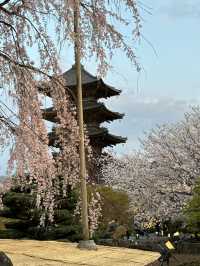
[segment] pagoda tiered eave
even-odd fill
[[[125,143],[127,140],[127,138],[122,138],[124,137],[114,135],[109,133],[108,129],[103,127],[96,127],[92,125],[87,127],[88,136],[89,136],[91,145],[98,144],[98,146],[102,147],[103,148],[109,146],[113,146],[121,143]],[[58,137],[54,128],[54,130],[48,134],[49,138],[49,145],[55,147],[59,148]]]
[[[83,100],[84,120],[85,123],[92,121],[95,121],[99,123],[102,123],[106,121],[109,122],[114,120],[121,119],[124,117],[124,114],[118,113],[119,112],[114,112],[110,110],[102,103],[97,102],[91,103],[88,101]],[[44,119],[54,123],[58,122],[57,114],[56,110],[52,107],[46,109],[42,109],[42,114]]]
[[[121,91],[111,86],[106,84],[102,79],[92,75],[84,69],[83,65],[81,69],[82,73],[82,88],[83,98],[88,97],[88,95],[95,97],[97,99],[102,98],[106,98],[114,96],[120,95]],[[72,68],[62,74],[63,79],[64,78],[66,89],[67,91],[71,90],[74,95],[76,94],[76,71],[75,66],[72,66]],[[46,83],[42,83],[38,84],[38,88],[40,92],[50,97],[51,97],[51,82],[47,83],[46,81]]]

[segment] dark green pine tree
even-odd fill
[[[0,230],[0,238],[20,238],[24,237],[36,239],[43,239],[47,240],[60,239],[67,239],[71,241],[76,241],[80,239],[81,235],[81,227],[78,219],[74,215],[74,211],[76,206],[77,198],[77,193],[68,188],[68,192],[66,197],[64,198],[60,196],[56,199],[57,207],[55,211],[55,220],[53,224],[46,224],[45,228],[38,227],[39,223],[40,216],[40,212],[35,208],[35,196],[30,193],[31,192],[30,188],[27,188],[22,191],[19,187],[13,188],[3,196],[3,203],[5,207],[4,209],[0,211],[0,220],[4,218],[9,218],[9,221],[5,223],[6,230]]]

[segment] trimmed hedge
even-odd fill
[[[0,230],[0,238],[3,239],[20,239],[25,237],[25,233],[19,231],[14,229],[7,229],[5,230]]]
[[[77,197],[76,192],[68,190],[67,198],[57,198],[57,209],[55,210],[54,223],[53,225],[46,224],[45,228],[39,228],[38,225],[39,225],[40,213],[37,209],[34,209],[35,203],[35,196],[30,194],[30,191],[22,192],[17,189],[12,189],[3,196],[3,203],[5,207],[1,212],[3,222],[2,225],[2,229],[3,229],[0,233],[0,238],[22,238],[26,237],[35,239],[48,240],[63,239],[67,239],[73,241],[77,241],[81,239],[81,227],[79,221],[74,217],[73,213],[76,205]],[[8,218],[6,219],[5,217],[13,217],[16,219]],[[1,217],[0,219],[0,226],[1,224]]]

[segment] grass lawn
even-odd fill
[[[11,259],[14,265],[15,266],[65,266],[63,265],[74,266],[80,265],[89,266],[143,266],[148,264],[154,261],[159,257],[158,253],[146,251],[131,249],[112,247],[98,246],[98,251],[93,251],[79,250],[74,243],[53,241],[20,240],[0,239],[0,251],[4,251]]]

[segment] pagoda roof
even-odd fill
[[[108,129],[106,128],[100,127],[102,128],[95,128],[97,129],[87,127],[88,130],[88,134],[90,138],[90,140],[93,144],[95,143],[99,146],[104,147],[109,146],[113,146],[121,143],[125,143],[127,140],[127,138],[122,138],[124,137],[114,135],[109,133]]]
[[[127,139],[120,136],[113,135],[109,133],[107,128],[102,127],[98,127],[94,126],[90,125],[92,126],[87,126],[88,135],[90,139],[90,143],[91,141],[93,145],[94,143],[102,147],[111,146],[122,143],[125,143]],[[59,145],[55,145],[55,140],[56,142],[57,138],[55,131],[53,131],[48,134],[49,138],[49,145],[52,146],[57,146]]]
[[[107,121],[108,122],[118,119],[122,119],[124,115],[125,114],[117,113],[119,112],[114,112],[108,109],[104,104],[105,103],[98,102],[88,99],[84,99],[83,103],[84,117],[85,121],[89,120],[87,119],[93,120],[100,123]],[[56,110],[52,107],[45,109],[42,110],[43,116],[43,118],[49,121],[54,122],[58,122],[57,117]]]
[[[42,109],[41,108],[43,119],[44,119],[51,122],[58,122],[56,110],[55,111],[54,107],[48,107],[50,108]]]
[[[109,85],[104,82],[102,78],[98,78],[97,76],[94,76],[90,73],[84,69],[83,65],[81,65],[82,83],[83,94],[83,98],[88,97],[88,95],[91,95],[96,98],[106,98],[108,97],[120,95],[121,91],[122,90],[115,89],[114,87]],[[76,90],[76,68],[74,64],[70,69],[63,73],[62,75],[65,81],[65,86],[72,91]],[[39,83],[38,84],[38,88],[40,92],[45,94],[51,98],[50,91],[51,82],[41,82]]]
[[[66,84],[69,86],[76,86],[76,67],[74,64],[71,68],[62,74],[65,80],[66,80]],[[83,65],[81,65],[82,82],[83,85],[95,82],[99,80],[98,78],[94,76],[84,69]]]
[[[92,85],[96,86],[97,91],[97,95],[96,95],[98,98],[103,97],[108,98],[106,97],[116,96],[120,94],[122,90],[118,90],[111,86],[106,84],[103,80],[102,78],[98,78],[97,76],[94,76],[90,73],[84,69],[83,65],[81,65],[81,71],[82,83],[83,89],[90,90]],[[66,82],[66,86],[71,87],[76,87],[76,67],[74,64],[71,68],[62,74]]]
[[[92,120],[92,117],[94,121],[101,123],[106,121],[109,122],[118,119],[122,119],[124,116],[124,114],[118,112],[114,112],[110,110],[106,107],[104,103],[99,103],[99,102],[95,104],[93,103],[89,103],[86,101],[84,101],[83,107],[85,120],[87,120],[86,116],[90,117]],[[94,117],[96,118],[93,118]]]
[[[125,143],[126,143],[127,139],[128,138],[122,138],[124,137],[114,135],[109,133],[107,133],[107,134],[99,136],[98,139],[94,140],[94,142],[98,143],[99,146],[104,147],[111,146],[111,147],[118,144]],[[92,143],[92,138],[91,141]]]

